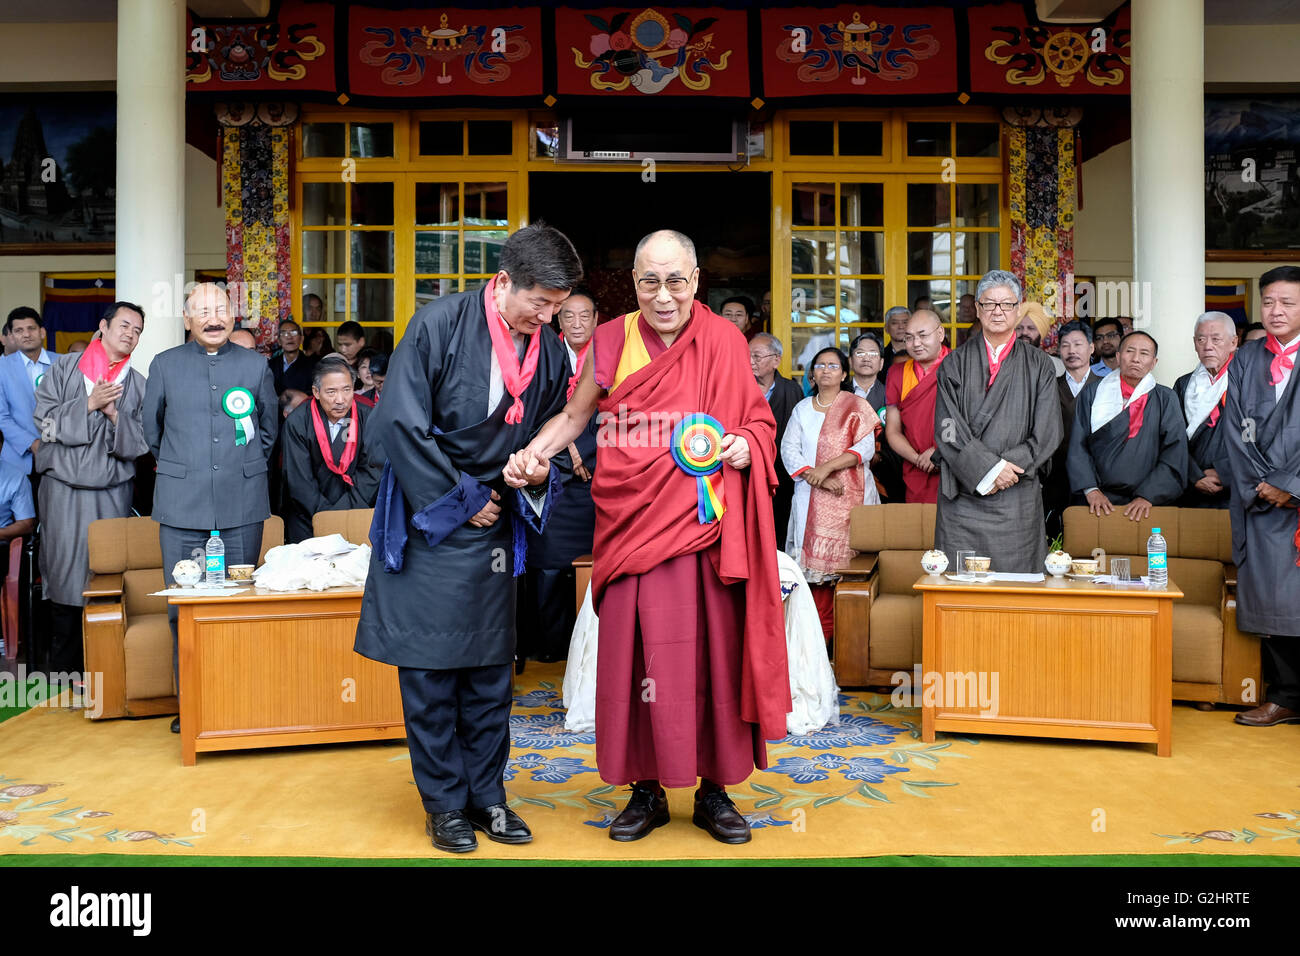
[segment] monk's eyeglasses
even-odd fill
[[[663,281],[654,277],[645,277],[637,280],[638,289],[644,294],[653,295],[659,292],[661,285],[667,285],[669,292],[675,294],[683,292],[688,289],[690,282],[689,278],[673,277]]]

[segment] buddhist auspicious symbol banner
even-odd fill
[[[253,106],[235,103],[220,105],[216,113],[222,128],[222,169],[223,203],[226,215],[227,280],[237,292],[232,298],[241,319],[255,321],[253,328],[259,345],[274,343],[279,321],[290,316],[293,301],[290,288],[289,163],[292,127],[299,113],[295,105],[263,103]]]
[[[845,6],[830,8],[767,9],[762,12],[762,34],[764,89],[767,97],[787,97],[814,94],[937,94],[958,92],[956,31],[953,11],[940,7],[885,8]]]
[[[971,92],[1060,95],[1114,94],[1129,95],[1130,36],[1130,14],[1126,6],[1110,24],[1071,26],[1029,24],[1022,6],[1010,4],[972,8],[967,11],[970,39]]]
[[[336,86],[334,63],[334,10],[330,4],[286,0],[281,6],[277,20],[255,23],[202,22],[190,15],[186,40],[186,80],[188,89],[207,92],[241,92],[275,90],[334,90]]]
[[[349,81],[352,94],[376,96],[538,96],[542,95],[541,9],[509,8],[494,10],[461,10],[451,9],[388,11],[355,6],[348,9]]]
[[[1042,302],[1054,313],[1051,339],[1063,318],[1063,294],[1073,295],[1073,234],[1076,209],[1076,131],[1073,125],[1011,125],[1007,132],[1008,182],[1011,234],[1010,250],[1012,271],[1021,279],[1026,300]]]
[[[649,8],[555,9],[557,57],[557,89],[561,95],[627,94],[632,95],[694,95],[744,97],[750,96],[747,19],[745,11],[714,8]]]

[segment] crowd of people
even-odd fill
[[[1300,399],[1291,379],[1300,337],[1300,267],[1278,267],[1261,278],[1262,342],[1217,311],[1187,319],[1199,361],[1171,390],[1154,382],[1159,342],[1115,317],[1057,328],[1055,356],[1042,349],[1053,321],[1008,271],[990,271],[958,309],[967,333],[950,348],[941,316],[925,301],[887,310],[883,330],[803,350],[806,387],[780,374],[785,343],[765,331],[746,334],[754,303],[729,299],[719,316],[698,300],[699,260],[688,236],[665,229],[638,243],[631,277],[640,309],[603,323],[571,242],[541,222],[512,234],[501,248],[500,270],[483,288],[442,297],[418,310],[393,356],[368,348],[363,327],[344,322],[331,348],[325,329],[285,319],[269,359],[242,342],[224,290],[199,284],[185,301],[186,343],[154,356],[146,381],[130,363],[146,317],[138,305],[114,302],[84,352],[59,356],[44,351],[39,313],[15,309],[3,331],[16,350],[0,362],[0,539],[30,534],[39,510],[44,591],[56,610],[55,664],[76,671],[88,523],[128,513],[136,462],[153,459],[153,510],[166,569],[220,532],[229,564],[254,562],[267,516],[282,513],[290,542],[309,536],[314,513],[374,506],[370,563],[355,650],[397,668],[415,779],[433,846],[452,853],[475,849],[477,831],[506,844],[533,838],[504,795],[513,670],[524,657],[563,658],[574,622],[573,559],[593,553],[591,595],[601,627],[595,701],[597,762],[602,779],[632,792],[607,832],[614,841],[639,840],[670,821],[665,788],[697,786],[692,822],[726,844],[747,842],[750,828],[725,791],[768,763],[764,741],[783,736],[791,699],[776,551],[798,562],[832,638],[835,573],[850,558],[849,523],[854,506],[895,501],[936,503],[936,548],[977,550],[1002,571],[1037,571],[1068,504],[1141,522],[1159,505],[1231,509],[1240,627],[1263,635],[1267,702],[1236,718],[1255,727],[1300,720],[1300,618],[1281,596],[1300,589]],[[303,317],[319,323],[322,302],[308,295]]]

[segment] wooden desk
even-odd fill
[[[1050,578],[1040,583],[962,583],[927,574],[913,586],[923,594],[923,675],[938,675],[954,691],[965,689],[947,676],[972,673],[993,691],[992,675],[997,675],[996,706],[982,713],[977,695],[922,695],[922,740],[933,741],[936,731],[997,734],[1156,743],[1158,756],[1171,755],[1172,663],[1172,601],[1182,595],[1172,581],[1163,592]]]
[[[396,668],[358,656],[352,649],[364,590],[355,587],[323,591],[273,592],[252,588],[234,596],[203,595],[169,597],[169,602],[178,606],[181,733],[184,766],[195,765],[197,752],[404,738],[405,729]]]

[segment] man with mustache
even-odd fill
[[[255,563],[260,550],[264,520],[271,515],[267,484],[268,458],[279,431],[278,402],[270,370],[261,354],[229,342],[236,318],[225,291],[213,283],[200,283],[186,299],[184,318],[191,337],[187,343],[157,354],[150,365],[142,411],[145,439],[157,463],[152,518],[157,521],[165,575],[196,549],[202,552],[213,529],[222,537],[227,565]],[[176,608],[170,605],[168,614],[173,636],[173,662],[179,691]],[[172,724],[172,731],[179,733],[179,716]]]

